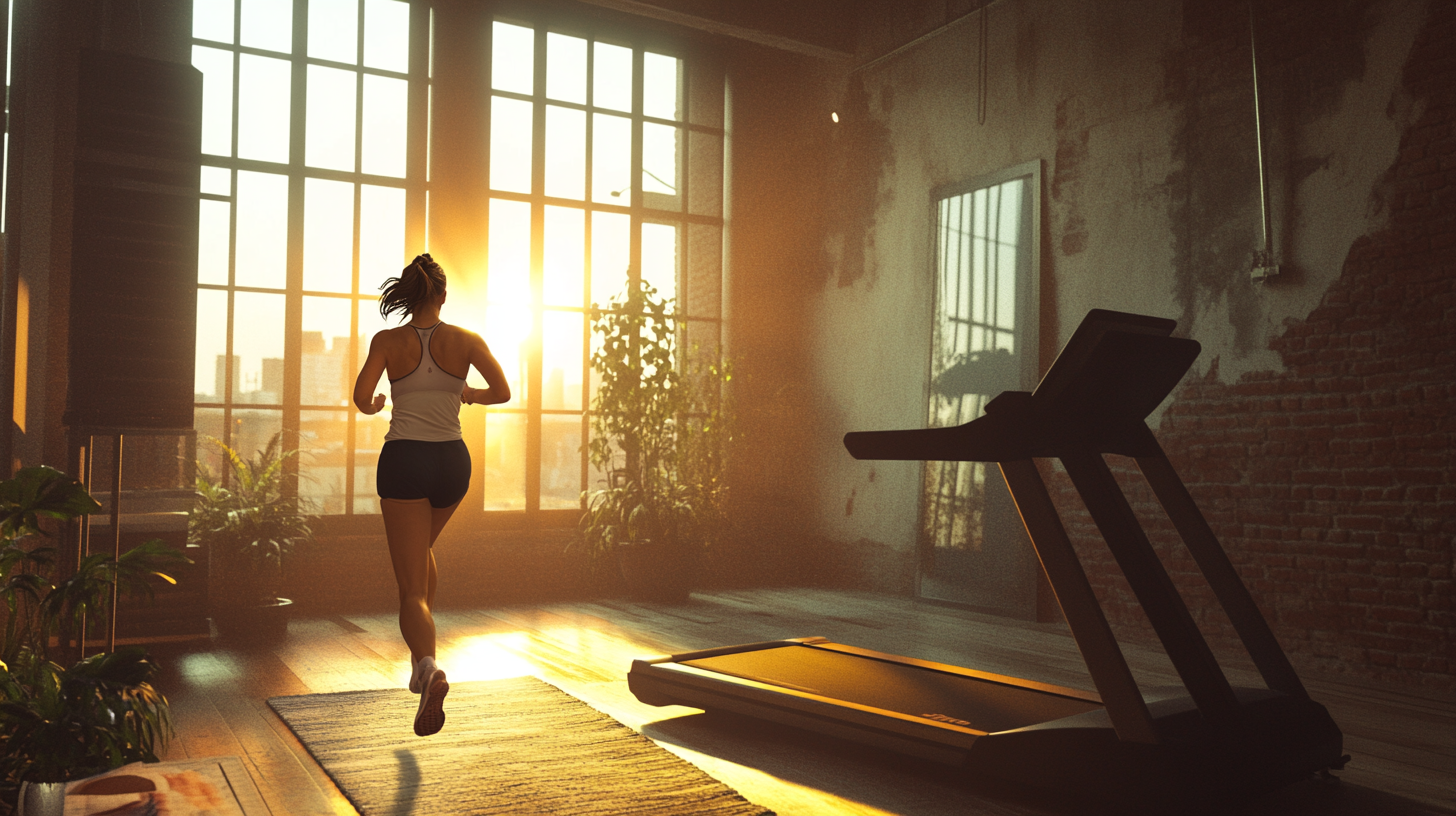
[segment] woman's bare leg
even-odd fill
[[[443,528],[457,508],[459,502],[446,508],[431,508],[431,521],[430,544],[428,576],[427,605],[432,611],[437,583],[436,561],[433,552],[433,545]]]
[[[435,568],[431,544],[435,533],[432,516],[436,512],[425,499],[412,500],[380,499],[381,507],[391,559],[399,592],[399,623],[401,632],[411,651],[412,664],[427,656],[435,656],[435,629],[431,606],[435,576]]]

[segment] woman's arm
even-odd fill
[[[385,333],[379,332],[372,338],[368,354],[355,383],[353,395],[353,401],[359,411],[367,415],[376,414],[384,408],[386,398],[383,393],[375,394],[371,402],[370,396],[386,369],[386,362],[382,339]]]
[[[470,365],[474,366],[486,380],[488,388],[478,389],[467,386],[462,390],[462,400],[467,404],[482,404],[486,405],[501,404],[509,401],[511,397],[510,387],[498,362],[493,356],[482,338],[474,333],[469,333],[468,357]]]

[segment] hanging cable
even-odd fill
[[[1251,271],[1252,280],[1261,280],[1278,275],[1278,266],[1274,262],[1271,244],[1271,225],[1259,88],[1259,74],[1257,60],[1257,44],[1254,2],[1249,0],[1249,28],[1255,126],[1258,161],[1262,235],[1261,247],[1255,254]]]

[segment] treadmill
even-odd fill
[[[1201,349],[1195,340],[1173,337],[1173,320],[1095,309],[1086,316],[1033,392],[1006,391],[988,403],[983,416],[957,427],[848,433],[843,444],[856,459],[997,462],[1095,687],[1092,692],[858,648],[812,637],[731,646],[633,661],[628,686],[640,702],[740,713],[961,767],[968,777],[1095,796],[1108,800],[1229,799],[1258,793],[1344,764],[1341,733],[1323,706],[1311,700],[1250,594],[1144,420],[1181,380]],[[1138,688],[1034,462],[1036,458],[1059,458],[1167,653],[1183,685],[1169,689]],[[1230,619],[1265,684],[1262,688],[1231,687],[1103,458],[1108,453],[1133,457]]]

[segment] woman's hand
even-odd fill
[[[372,403],[372,409],[371,414],[376,414],[383,410],[386,402],[386,396],[382,393],[377,393]]]
[[[468,405],[473,404],[471,400],[472,396],[472,392],[476,390],[469,386],[465,386],[462,390],[461,395],[461,399],[462,403]]]

